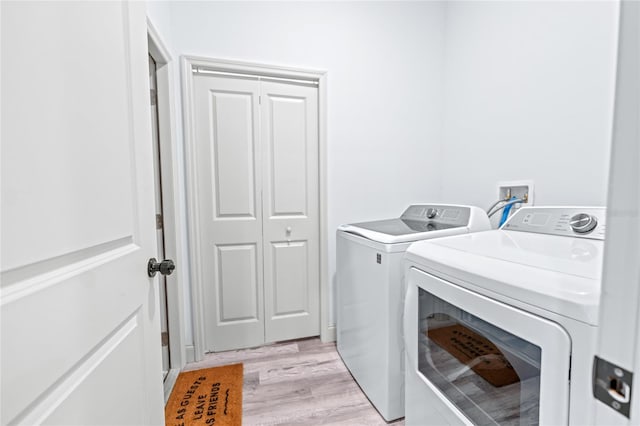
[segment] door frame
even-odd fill
[[[640,253],[640,187],[637,163],[640,158],[640,150],[637,144],[640,112],[639,93],[637,74],[640,69],[640,24],[640,4],[634,1],[620,1],[618,8],[618,37],[617,66],[612,126],[611,154],[609,168],[607,211],[607,237],[605,246],[599,316],[598,341],[595,356],[633,374],[633,376],[622,377],[630,387],[630,403],[617,403],[614,399],[601,398],[602,393],[595,394],[600,377],[595,374],[597,364],[595,357],[593,363],[594,369],[593,382],[595,411],[594,424],[621,425],[637,425],[640,421],[640,338],[640,274],[637,260]],[[629,411],[624,415],[624,407]]]
[[[318,92],[318,133],[319,234],[320,298],[320,337],[323,342],[335,341],[335,325],[331,325],[329,319],[328,241],[327,226],[327,76],[327,71],[278,66],[224,59],[209,58],[186,55],[181,58],[181,72],[186,173],[187,203],[189,214],[188,232],[189,238],[191,282],[191,295],[194,347],[194,358],[196,362],[203,358],[205,351],[204,302],[204,292],[201,269],[199,265],[200,251],[197,235],[199,235],[199,210],[198,187],[195,171],[195,112],[193,90],[193,69],[198,68],[237,75],[241,74],[275,78],[302,80],[317,82]]]
[[[176,189],[181,187],[177,168],[179,162],[176,147],[174,106],[175,98],[173,90],[173,66],[172,57],[166,45],[151,21],[147,19],[148,52],[157,64],[156,76],[157,90],[158,131],[160,154],[163,206],[163,222],[165,242],[165,257],[173,260],[177,266],[175,273],[167,277],[167,312],[169,337],[170,369],[164,384],[165,402],[168,398],[179,373],[187,361],[184,337],[184,287],[188,270],[182,260],[182,237],[179,224],[184,222],[179,206],[179,193]]]

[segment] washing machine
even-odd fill
[[[596,346],[606,216],[604,208],[562,207],[532,207],[520,209],[498,230],[415,243],[407,251],[405,265],[407,288],[405,299],[404,333],[406,350],[406,425],[476,424],[587,425],[592,423],[594,408],[591,393],[592,362]]]
[[[337,349],[345,364],[361,388],[385,420],[390,421],[404,416],[404,403],[403,348],[401,330],[404,294],[402,260],[407,248],[415,241],[490,229],[489,219],[483,210],[470,206],[430,204],[416,204],[408,207],[399,218],[339,226],[337,233],[337,272],[336,276],[337,298]]]

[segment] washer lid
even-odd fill
[[[417,242],[410,246],[407,252],[407,259],[420,268],[442,278],[451,277],[457,284],[498,299],[505,297],[562,315],[595,325],[597,324],[604,242],[599,240],[589,240],[578,238],[500,230],[488,231],[457,236],[431,241]]]
[[[368,222],[339,226],[338,230],[348,232],[380,243],[391,244],[416,241],[424,239],[434,238],[468,232],[467,227],[430,222],[423,222],[400,219],[390,219],[378,221]]]
[[[369,222],[359,223],[348,225],[352,227],[395,236],[400,236],[412,234],[428,232],[463,226],[461,225],[452,225],[429,221],[422,221],[398,218],[400,219],[391,219]]]
[[[484,225],[476,211],[478,208],[466,206],[431,204],[415,204],[408,207],[399,218],[343,225],[337,228],[341,231],[352,233],[376,242],[389,244],[409,242],[469,232],[469,227],[473,226],[477,228]],[[486,221],[486,227],[489,228],[489,223],[484,214]]]

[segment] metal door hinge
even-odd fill
[[[163,229],[163,218],[162,214],[156,214],[156,229],[158,230]]]
[[[595,355],[593,369],[593,393],[594,397],[630,419],[630,411],[633,377],[633,373],[622,368],[596,356]]]
[[[157,93],[155,89],[150,89],[150,105],[154,106],[155,105],[157,104]]]
[[[169,333],[167,332],[163,332],[162,331],[161,336],[162,347],[165,347],[169,345]]]

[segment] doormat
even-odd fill
[[[180,373],[165,407],[165,426],[217,426],[221,425],[240,426],[242,421],[243,364],[228,365],[185,372]]]
[[[481,335],[457,323],[457,325],[427,330],[427,337],[432,340],[496,388],[512,384],[531,377],[537,374],[538,370],[524,361],[517,372],[500,350],[490,341]]]

